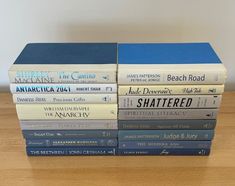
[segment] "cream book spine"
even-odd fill
[[[222,94],[224,91],[224,85],[137,85],[120,85],[118,88],[118,92],[120,96],[128,95],[129,96],[145,96],[164,95],[199,95],[205,94],[205,95],[209,94],[213,95],[218,94]]]
[[[73,119],[77,120],[98,119],[117,119],[117,104],[16,104],[16,108],[19,120],[56,120],[54,119],[62,120]]]
[[[53,103],[68,103],[91,104],[108,104],[117,103],[117,94],[13,94],[13,102],[17,104],[23,104],[27,103],[28,104]]]

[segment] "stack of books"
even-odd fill
[[[27,45],[23,50],[12,66],[9,71],[10,87],[16,107],[19,120],[23,135],[26,141],[26,149],[28,155],[115,155],[117,147],[117,83],[116,79],[117,73],[117,43],[33,43]]]
[[[211,46],[207,43],[167,43],[163,44],[118,44],[118,74],[119,96],[118,100],[119,104],[119,121],[118,125],[119,131],[118,137],[119,143],[119,155],[209,155],[211,146],[211,142],[214,136],[214,131],[216,123],[216,119],[220,104],[226,77],[226,70]]]

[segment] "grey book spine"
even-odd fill
[[[119,119],[122,120],[138,120],[136,119],[144,120],[149,119],[147,120],[154,119],[216,119],[217,113],[218,113],[218,109],[119,109]]]
[[[210,129],[214,129],[216,125],[216,121],[215,119],[207,120],[197,119],[199,120],[194,119],[190,120],[184,120],[178,119],[180,120],[119,120],[118,123],[118,129],[123,130],[164,130],[169,129],[167,130],[183,129],[187,130],[198,129],[205,129],[209,130]]]
[[[20,125],[22,130],[94,130],[98,129],[102,130],[109,129],[117,129],[117,120],[64,120],[66,121],[60,120],[20,120]]]
[[[119,130],[118,133],[118,138],[119,142],[122,141],[129,141],[152,140],[158,140],[160,141],[169,140],[169,141],[173,140],[179,141],[177,140],[188,141],[192,141],[196,140],[200,141],[205,140],[212,140],[214,136],[214,130]]]

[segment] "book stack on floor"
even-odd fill
[[[179,44],[168,43],[164,44],[118,44],[118,83],[119,121],[118,125],[119,131],[118,137],[119,143],[119,155],[209,155],[212,141],[213,140],[217,114],[218,112],[224,87],[224,83],[226,78],[226,72],[225,68],[210,45],[207,43],[183,43]]]
[[[24,138],[26,139],[26,149],[28,155],[115,155],[117,147],[117,85],[116,81],[117,63],[117,44],[113,43],[60,43],[52,44],[34,43],[26,46],[9,71],[9,75],[11,84],[10,87],[13,94],[13,99],[16,104],[17,112]]]

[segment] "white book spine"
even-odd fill
[[[132,120],[157,119],[216,119],[217,113],[218,113],[218,109],[120,109],[119,112],[119,116],[118,116],[120,120]]]
[[[72,70],[68,71],[64,70],[53,71],[49,71],[50,68],[42,70],[22,70],[24,69],[13,71],[9,71],[9,78],[11,83],[115,83],[116,81],[116,71],[107,69],[107,71],[95,70]]]
[[[218,108],[220,105],[222,96],[220,95],[201,95],[199,96],[195,95],[191,96],[187,95],[183,96],[184,95],[176,95],[174,96],[119,96],[119,108],[132,108],[145,109],[150,108],[152,109],[157,108],[174,109],[181,108],[179,109],[186,108]]]
[[[64,121],[58,120],[41,120],[43,121],[37,120],[21,120],[20,123],[21,129],[24,130],[101,130],[112,129],[116,129],[118,128],[117,124],[117,120],[68,120]]]
[[[118,84],[122,85],[129,84],[187,84],[224,84],[226,77],[226,70],[222,64],[218,65],[154,65],[145,65],[141,68],[128,65],[120,65],[118,72]]]
[[[41,94],[39,93],[48,94],[46,93],[52,94],[50,93],[57,94],[74,94],[74,93],[78,94],[82,94],[87,93],[85,94],[104,93],[117,93],[117,84],[10,84],[10,89],[13,94],[28,94],[26,93],[35,94]]]
[[[13,94],[13,99],[14,103],[21,104],[25,104],[25,103],[29,104],[44,103],[74,103],[85,104],[89,103],[96,104],[103,104],[107,103],[108,104],[117,103],[117,94]]]

